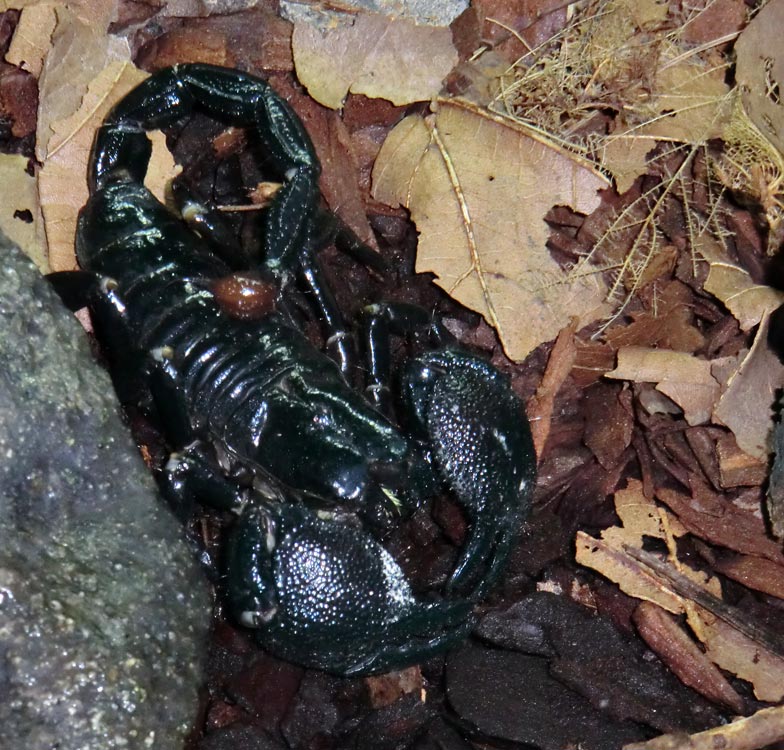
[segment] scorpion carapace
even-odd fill
[[[182,508],[195,498],[239,514],[227,544],[226,597],[238,622],[256,629],[262,646],[291,661],[342,674],[370,673],[410,664],[449,647],[470,632],[473,606],[498,577],[528,510],[535,477],[535,455],[524,410],[505,377],[482,359],[459,348],[438,320],[420,308],[395,303],[368,306],[363,329],[367,355],[367,393],[356,392],[345,377],[355,366],[353,337],[323,279],[316,255],[324,234],[318,182],[320,166],[307,133],[292,109],[263,80],[242,72],[200,64],[184,64],[156,72],[112,109],[96,138],[90,169],[90,197],[78,220],[77,256],[83,271],[56,280],[65,297],[88,299],[98,335],[116,371],[140,381],[175,451],[160,475],[165,493]],[[267,296],[253,315],[235,315],[221,299],[220,282],[236,271],[236,253],[218,253],[208,220],[195,232],[148,193],[143,183],[151,151],[146,131],[169,126],[199,110],[227,124],[254,128],[283,183],[266,209],[262,262],[252,271]],[[428,602],[414,595],[400,567],[382,545],[388,525],[441,491],[448,491],[465,510],[470,524],[466,543],[441,595]],[[299,283],[310,292],[327,332],[325,354],[306,338],[286,301],[286,291]],[[398,411],[391,409],[389,337],[415,333],[430,337],[432,349],[408,362],[395,390]],[[380,268],[374,253],[354,242],[359,258]],[[389,415],[397,413],[404,430]]]

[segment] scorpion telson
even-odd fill
[[[459,348],[437,319],[415,306],[379,304],[367,308],[364,330],[369,397],[351,388],[345,376],[356,366],[351,335],[315,258],[326,234],[317,181],[321,169],[308,135],[291,108],[262,80],[240,71],[187,63],[159,71],[131,92],[114,108],[97,134],[89,174],[90,196],[78,219],[77,256],[82,270],[52,279],[72,308],[88,302],[97,333],[120,385],[139,405],[150,404],[175,452],[160,474],[162,486],[177,507],[187,507],[195,499],[239,514],[226,543],[226,600],[238,623],[256,629],[262,646],[285,659],[341,674],[366,674],[411,664],[449,647],[470,632],[473,606],[497,579],[527,513],[535,479],[535,455],[524,409],[505,377],[485,361]],[[207,209],[187,212],[197,233],[158,202],[142,184],[151,153],[146,131],[169,126],[198,110],[227,124],[253,128],[283,183],[266,208],[262,261],[257,268],[239,269],[238,256]],[[469,524],[467,539],[444,589],[427,601],[415,595],[398,564],[383,546],[385,528],[444,490],[464,508]],[[286,291],[302,284],[312,296],[326,330],[327,354],[305,338],[286,304]],[[407,362],[395,388],[391,389],[390,336],[429,336],[432,348]],[[357,258],[380,269],[383,263],[344,229],[335,229]]]

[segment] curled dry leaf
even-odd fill
[[[368,13],[357,15],[351,25],[339,26],[323,32],[308,23],[300,21],[295,24],[292,40],[292,46],[297,76],[314,99],[327,107],[339,108],[348,92],[387,99],[398,105],[430,99],[439,92],[443,80],[459,59],[453,43],[450,28],[418,25],[412,21]]]
[[[784,696],[784,660],[761,644],[762,638],[756,640],[695,602],[714,602],[711,606],[730,610],[737,624],[745,617],[743,613],[721,601],[721,585],[715,577],[706,580],[703,574],[679,563],[676,572],[692,591],[687,593],[659,573],[658,567],[643,563],[644,553],[633,553],[641,548],[643,536],[661,539],[672,549],[674,538],[688,531],[711,542],[747,552],[753,550],[779,565],[783,559],[781,551],[765,534],[762,519],[750,511],[725,502],[723,497],[697,487],[694,499],[667,489],[657,490],[657,497],[670,507],[675,516],[644,497],[640,481],[631,480],[626,489],[616,493],[616,510],[624,525],[605,529],[599,540],[579,531],[576,538],[576,558],[578,563],[591,567],[618,584],[625,593],[656,605],[673,614],[686,614],[692,630],[704,645],[708,657],[717,665],[751,682],[760,700],[778,701]]]
[[[726,388],[714,411],[713,420],[731,429],[741,450],[756,458],[765,461],[771,450],[770,440],[773,427],[773,413],[776,391],[784,382],[784,366],[768,345],[768,316],[764,315],[751,349],[730,378]]]
[[[583,532],[578,532],[576,539],[576,559],[578,563],[594,569],[619,585],[622,590],[630,596],[654,603],[666,610],[675,614],[683,613],[683,606],[680,598],[665,586],[640,563],[625,552],[626,547],[643,548],[643,536],[661,540],[683,535],[685,531],[676,518],[644,495],[642,482],[631,478],[625,488],[617,491],[614,496],[616,512],[623,525],[604,529],[600,539],[593,538]],[[714,579],[711,584],[715,591],[718,584]]]
[[[576,561],[580,564],[594,569],[619,585],[620,589],[629,596],[651,602],[674,614],[683,614],[683,607],[680,597],[673,593],[639,563],[624,552],[615,542],[591,537],[582,531],[578,531],[576,537]],[[603,537],[617,526],[602,533]]]
[[[754,283],[749,273],[740,267],[724,262],[712,262],[710,266],[709,273],[703,288],[721,301],[738,321],[742,331],[748,331],[760,322],[765,314],[771,312],[784,302],[784,293],[771,287]]]
[[[656,383],[656,388],[681,407],[687,422],[692,426],[712,420],[731,429],[741,450],[760,460],[765,460],[769,452],[769,440],[771,432],[775,389],[784,381],[784,367],[767,345],[767,315],[760,325],[751,350],[740,360],[729,363],[723,360],[703,360],[686,353],[646,347],[627,347],[619,349],[617,367],[605,375],[610,378]],[[731,365],[726,376],[726,386],[722,392],[722,370],[726,370]]]
[[[373,196],[389,205],[406,205],[420,232],[416,271],[435,273],[437,283],[459,302],[481,313],[497,331],[508,357],[521,360],[540,343],[551,340],[576,316],[582,326],[607,314],[606,287],[598,272],[575,276],[559,267],[546,248],[547,232],[544,216],[555,205],[567,205],[584,214],[598,207],[598,190],[608,185],[591,165],[539,138],[533,131],[494,116],[464,101],[440,99],[434,115],[429,117],[409,116],[396,126],[383,145],[373,170]]]
[[[576,357],[575,336],[577,320],[573,320],[568,326],[559,333],[548,360],[548,364],[536,393],[529,401],[527,405],[527,413],[530,421],[532,435],[537,456],[541,456],[548,438],[550,431],[555,400],[556,395],[573,368]]]
[[[608,378],[628,380],[636,382],[655,382],[657,389],[678,404],[683,410],[686,421],[691,425],[701,424],[709,420],[720,393],[721,386],[712,374],[710,361],[700,359],[687,353],[644,347],[626,347],[619,350],[617,368],[605,374]]]

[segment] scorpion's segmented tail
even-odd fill
[[[116,105],[97,134],[89,171],[90,191],[94,193],[117,181],[143,183],[150,160],[151,146],[145,131],[166,128],[190,116],[196,111],[201,111],[229,125],[253,128],[284,183],[268,210],[264,254],[267,267],[282,274],[294,265],[300,253],[311,246],[319,194],[318,185],[320,166],[310,138],[291,107],[274,92],[266,81],[242,72],[204,64],[183,64],[162,70],[148,78]]]

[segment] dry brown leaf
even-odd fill
[[[339,108],[349,91],[370,97],[387,99],[398,105],[429,100],[440,91],[443,80],[459,59],[448,27],[419,26],[412,21],[363,12],[354,18],[351,25],[335,27],[323,33],[306,22],[295,22],[292,45],[297,76],[314,99],[327,107]]]
[[[687,610],[687,618],[692,629],[699,634],[709,658],[720,667],[751,683],[756,697],[760,700],[771,702],[780,702],[784,697],[784,659],[776,655],[703,608],[696,605]]]
[[[748,331],[760,322],[765,313],[770,313],[784,302],[784,293],[771,287],[753,283],[749,273],[740,267],[724,262],[715,262],[710,264],[709,274],[704,284],[704,289],[722,301],[739,323],[742,331]]]
[[[576,563],[593,569],[617,584],[623,592],[630,596],[653,603],[674,614],[682,614],[684,610],[680,597],[669,590],[641,564],[620,550],[613,544],[591,537],[584,532],[578,531],[575,538]]]
[[[613,371],[606,373],[607,378],[630,380],[636,382],[655,382],[658,390],[678,404],[683,410],[686,421],[692,426],[706,422],[710,417],[720,393],[720,385],[711,372],[711,362],[699,359],[687,353],[644,347],[626,347],[618,350],[618,365]]]
[[[639,133],[634,129],[622,130],[603,140],[602,146],[601,159],[602,166],[613,175],[618,193],[622,194],[631,188],[636,179],[648,171],[647,154],[656,147],[656,141]]]
[[[755,549],[778,564],[783,555],[773,542],[765,537],[762,521],[747,510],[723,502],[723,497],[703,489],[694,499],[663,488],[656,495],[678,514],[678,519],[645,498],[641,481],[631,480],[626,490],[616,493],[616,509],[625,526],[605,529],[600,540],[581,532],[576,535],[576,561],[591,567],[618,584],[625,593],[656,605],[673,614],[687,613],[693,631],[704,644],[709,658],[716,664],[753,683],[756,695],[762,700],[779,701],[784,694],[784,661],[683,595],[674,593],[669,581],[630,552],[641,548],[643,535],[661,539],[672,549],[673,538],[688,531],[717,544]],[[716,598],[721,598],[721,585],[715,577],[706,580],[704,574],[678,563],[678,572]]]
[[[39,80],[39,115],[36,139],[36,155],[39,161],[44,162],[49,152],[49,141],[53,134],[55,124],[73,115],[79,107],[91,81],[113,61],[127,62],[130,58],[130,49],[127,40],[105,33],[109,20],[101,21],[114,7],[116,0],[100,0],[92,4],[93,20],[86,20],[79,17],[79,12],[84,10],[78,3],[73,6],[56,5],[57,24],[52,36],[52,43],[45,60],[44,68]]]
[[[359,168],[353,140],[348,129],[338,113],[324,108],[305,95],[298,92],[278,89],[296,109],[300,117],[306,122],[322,168],[319,185],[323,196],[330,208],[365,242],[374,249],[378,249],[377,242],[370,225],[359,182]]]
[[[117,19],[119,0],[68,0],[67,3],[50,0],[0,0],[0,13],[9,10],[33,10],[38,7],[43,6],[55,7],[59,10],[67,6],[68,13],[85,23],[91,23],[105,31],[111,22]]]
[[[643,133],[661,140],[674,141],[695,145],[720,136],[731,115],[730,89],[724,80],[726,72],[723,68],[709,69],[691,60],[686,60],[673,65],[663,65],[656,74],[656,90],[661,92],[656,102],[656,108],[660,114],[657,119],[642,128]]]
[[[605,315],[609,311],[604,302],[606,287],[598,272],[575,278],[560,268],[546,249],[547,231],[544,216],[555,205],[570,205],[578,212],[589,213],[599,205],[598,191],[608,184],[593,168],[572,155],[536,137],[532,131],[489,114],[467,102],[440,100],[435,114],[427,118],[408,116],[390,133],[381,150],[373,171],[373,197],[390,205],[406,205],[421,234],[416,271],[435,273],[437,283],[461,303],[481,313],[498,333],[505,350],[512,359],[521,360],[540,343],[551,340],[576,316],[582,326]]]
[[[750,555],[733,555],[729,557],[722,557],[711,562],[713,570],[741,583],[745,586],[784,600],[784,566],[773,561],[763,558]]]
[[[779,152],[784,152],[784,103],[781,98],[784,91],[784,55],[781,45],[781,30],[784,26],[784,1],[775,0],[765,5],[739,36],[734,48],[736,56],[736,80],[740,88],[745,110],[753,123],[776,147]]]
[[[617,584],[628,595],[653,603],[674,614],[684,612],[681,598],[668,588],[642,564],[626,553],[625,548],[643,548],[643,536],[662,540],[683,535],[685,531],[676,518],[644,495],[642,482],[630,478],[626,488],[616,491],[615,499],[616,512],[624,525],[609,527],[603,531],[600,539],[593,538],[583,532],[578,532],[576,538],[576,559],[578,563],[594,569]],[[717,591],[718,583],[714,578],[711,584],[712,590]]]
[[[625,489],[616,491],[614,498],[616,513],[621,521],[624,531],[622,542],[629,546],[642,548],[644,536],[665,540],[668,534],[675,537],[681,536],[687,532],[674,517],[666,517],[653,500],[646,497],[643,491],[643,484],[638,480],[630,479]]]
[[[49,51],[51,44],[51,37],[56,24],[55,4],[41,3],[24,9],[21,14],[5,59],[11,64],[18,66],[38,77],[42,71],[45,58]]]
[[[52,123],[52,135],[48,148],[48,156],[39,174],[39,193],[45,224],[52,270],[67,270],[75,267],[74,238],[78,213],[88,198],[86,171],[95,131],[113,105],[148,75],[128,62],[111,62],[91,83],[78,110],[65,120]],[[166,183],[176,174],[173,160],[165,145],[165,139],[161,133],[153,133],[153,151],[146,183],[162,200]]]
[[[39,206],[36,179],[27,173],[28,158],[17,155],[0,154],[0,182],[3,186],[3,200],[0,204],[0,230],[23,250],[36,264],[43,274],[49,271],[45,248],[45,240]],[[32,219],[29,223],[22,218],[28,216]]]
[[[549,357],[547,366],[535,395],[529,400],[526,409],[530,422],[536,455],[541,457],[550,432],[555,399],[556,395],[571,371],[576,358],[575,338],[576,326],[576,320],[573,320],[568,327],[561,331],[558,336]]]
[[[770,439],[773,427],[773,411],[776,390],[784,385],[784,366],[767,344],[768,333],[768,317],[766,314],[760,325],[752,347],[729,380],[728,384],[713,413],[713,420],[731,429],[740,448],[749,455],[765,461],[771,450]]]

